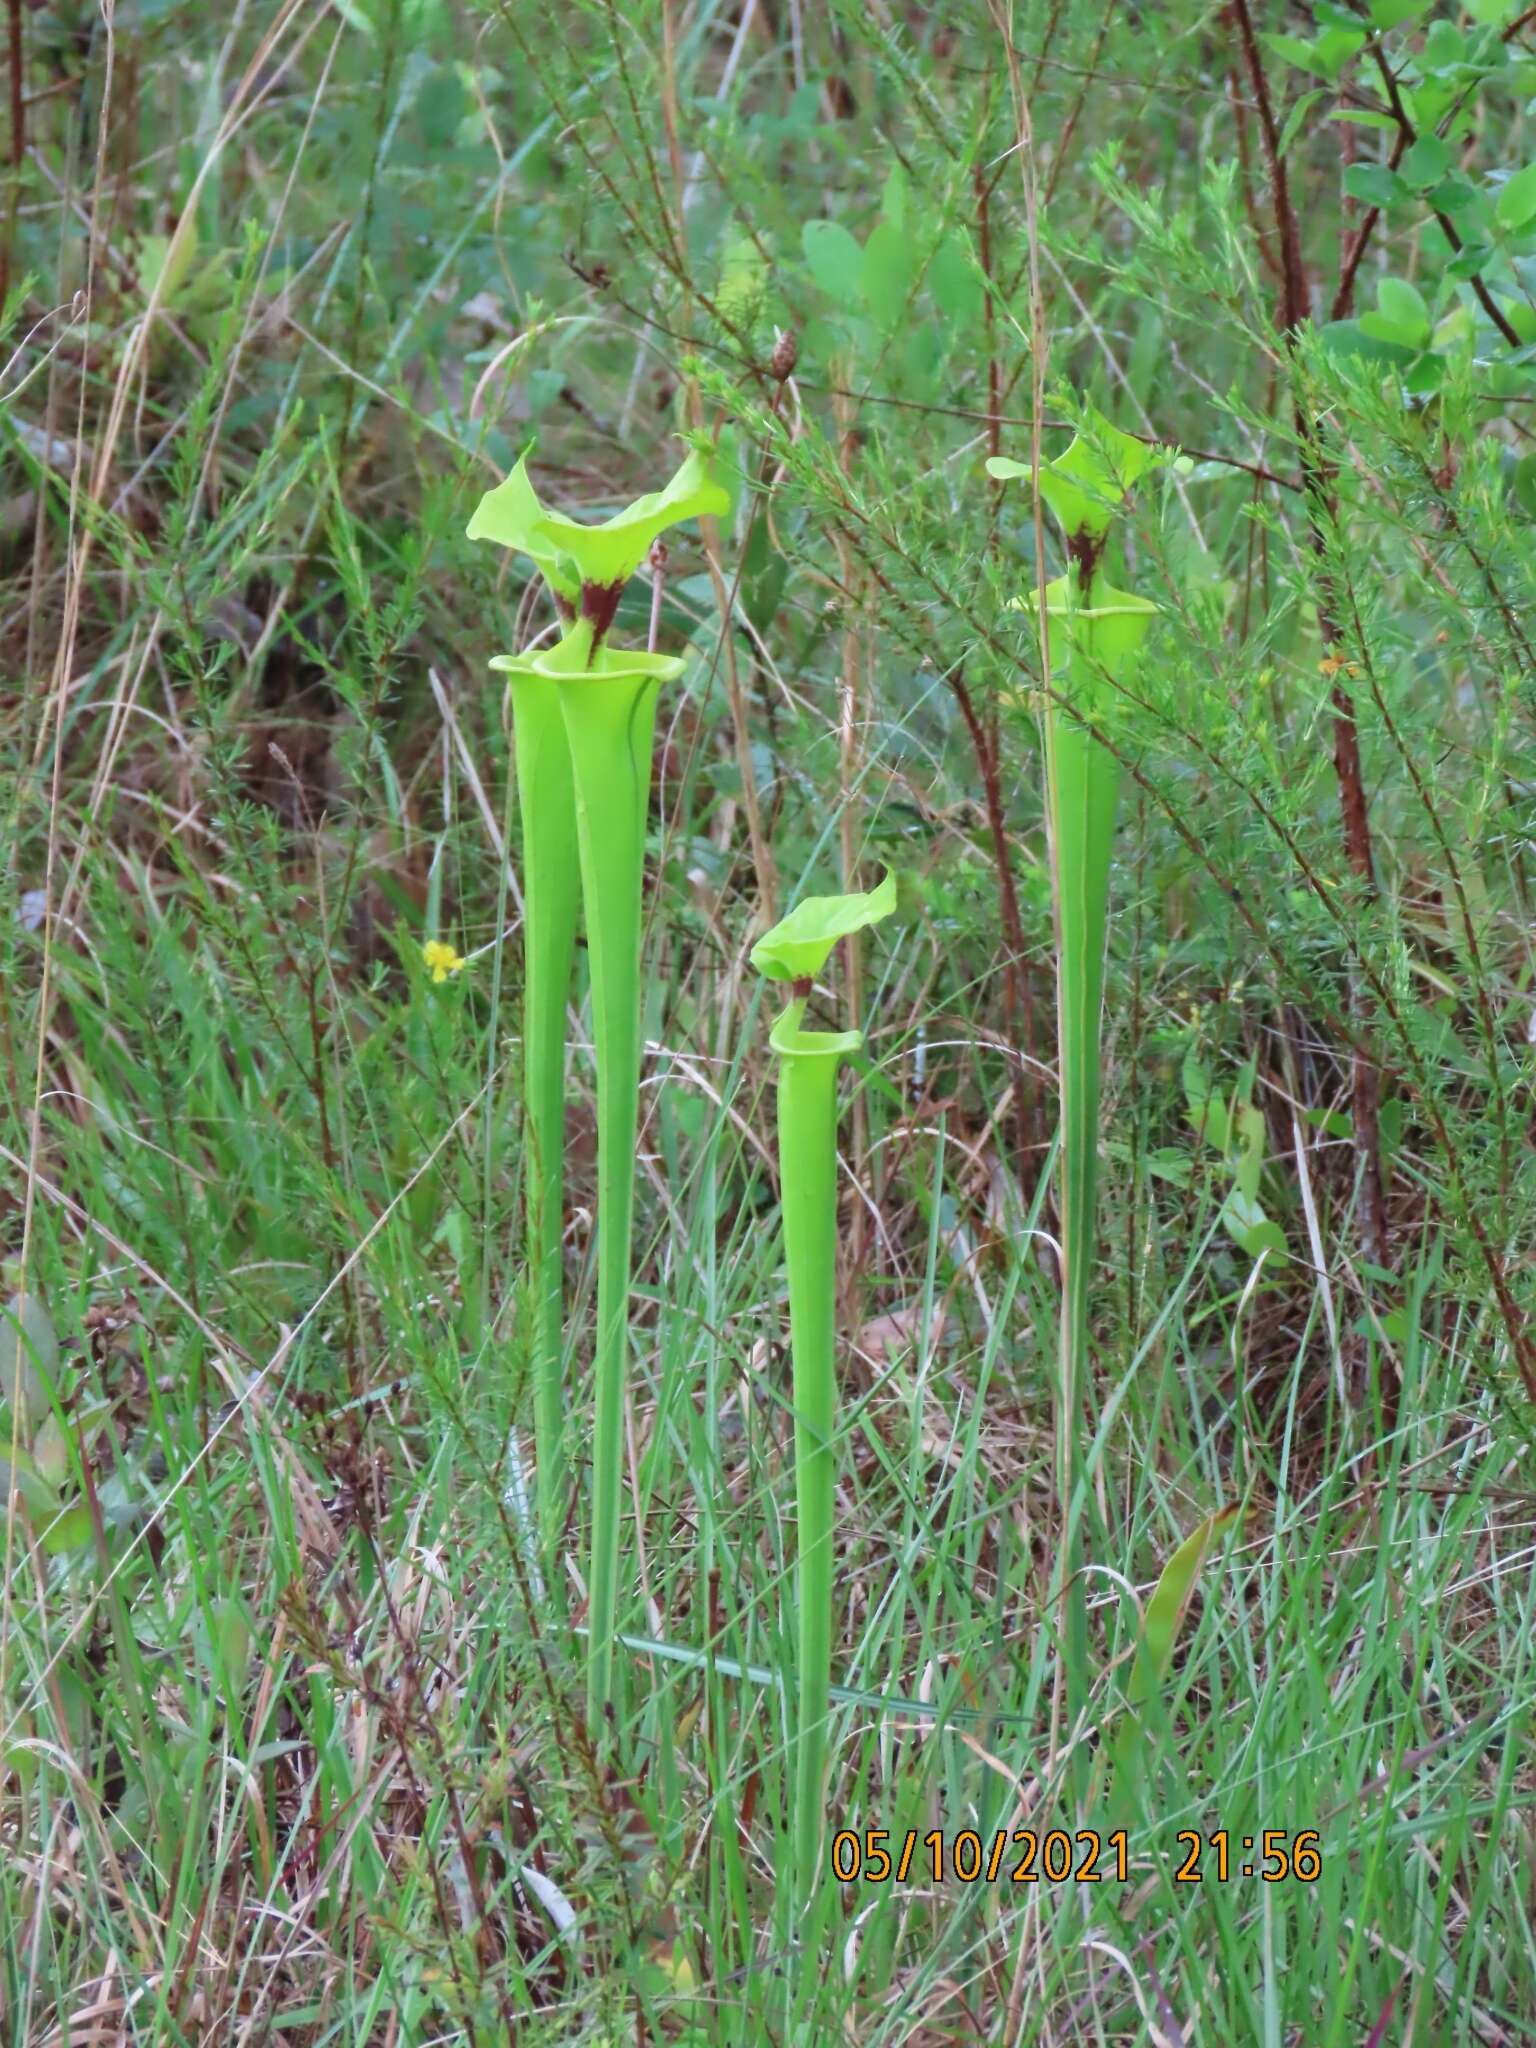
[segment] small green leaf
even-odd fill
[[[1364,31],[1329,28],[1310,43],[1293,36],[1272,34],[1263,37],[1271,51],[1284,62],[1333,82],[1366,41]]]
[[[1465,178],[1458,173],[1444,179],[1427,192],[1427,203],[1438,212],[1456,214],[1480,207],[1485,203],[1483,195]]]
[[[1440,182],[1452,168],[1455,159],[1448,145],[1436,135],[1426,135],[1419,138],[1405,153],[1400,166],[1401,174],[1411,186],[1421,190],[1430,188]]]
[[[753,946],[751,963],[772,980],[793,981],[814,977],[823,967],[834,945],[842,938],[886,918],[897,908],[897,892],[895,874],[889,871],[873,892],[806,898]]]
[[[1287,1247],[1284,1232],[1277,1223],[1267,1217],[1257,1199],[1234,1187],[1229,1193],[1221,1209],[1223,1225],[1239,1248],[1253,1260],[1264,1256],[1271,1267],[1287,1259]]]
[[[1445,275],[1464,282],[1480,275],[1494,254],[1491,245],[1481,240],[1467,243],[1445,267]]]
[[[1297,100],[1288,113],[1279,141],[1278,153],[1281,158],[1287,155],[1307,116],[1320,100],[1327,96],[1327,88],[1323,87],[1305,93]]]
[[[839,223],[823,219],[807,221],[802,230],[802,251],[813,280],[824,293],[845,308],[850,307],[860,279],[863,259],[859,244],[848,230]]]
[[[1429,28],[1421,54],[1421,68],[1428,74],[1453,70],[1466,61],[1467,47],[1464,35],[1452,22],[1438,18]]]
[[[1429,310],[1419,291],[1407,281],[1388,277],[1378,282],[1377,293],[1380,321],[1373,326],[1367,315],[1361,323],[1363,329],[1381,339],[1401,342],[1404,346],[1420,347],[1427,341],[1432,326]]]
[[[1352,164],[1344,171],[1342,185],[1347,195],[1369,205],[1386,208],[1402,203],[1411,196],[1410,189],[1402,178],[1387,166],[1378,164]]]
[[[1188,1609],[1200,1571],[1218,1535],[1233,1523],[1241,1509],[1232,1503],[1205,1519],[1169,1559],[1145,1608],[1138,1654],[1127,1693],[1133,1708],[1145,1705],[1159,1688],[1170,1667],[1179,1632]]]
[[[1512,175],[1501,188],[1495,206],[1495,217],[1500,227],[1513,231],[1521,230],[1536,214],[1536,164],[1532,164]]]
[[[936,304],[957,325],[967,324],[979,315],[983,299],[983,285],[967,240],[959,231],[951,230],[940,240],[929,267],[927,283]]]
[[[908,178],[903,166],[897,162],[892,168],[887,178],[882,195],[882,215],[896,230],[904,230],[907,224]]]
[[[88,1549],[92,1541],[92,1526],[88,1507],[83,1503],[75,1503],[58,1511],[55,1515],[39,1526],[38,1532],[42,1548],[49,1556]]]
[[[463,81],[456,64],[442,64],[427,72],[417,92],[415,108],[416,122],[424,145],[430,150],[446,149],[453,144],[466,109],[467,98]]]
[[[1536,311],[1524,301],[1505,296],[1501,301],[1505,317],[1523,345],[1536,344]]]
[[[60,1351],[50,1314],[34,1290],[24,1290],[11,1295],[0,1315],[0,1401],[12,1408],[19,1400],[30,1431],[49,1410],[49,1391],[57,1376]]]
[[[1368,0],[1367,9],[1373,24],[1378,30],[1387,31],[1417,17],[1428,10],[1429,0]]]
[[[900,318],[906,306],[913,282],[911,245],[906,235],[887,219],[876,225],[864,247],[859,281],[861,292],[872,316],[883,325],[890,325]]]

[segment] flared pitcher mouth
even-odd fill
[[[685,657],[602,646],[597,651],[596,665],[573,668],[559,663],[560,643],[553,647],[523,655],[500,655],[489,662],[491,670],[513,676],[524,675],[560,682],[597,684],[641,680],[672,681],[682,674],[687,665]]]
[[[800,1028],[805,1005],[804,1000],[797,1000],[789,1005],[772,1026],[769,1041],[771,1048],[782,1057],[842,1057],[858,1052],[864,1045],[863,1031],[853,1030],[840,1032],[810,1031]]]

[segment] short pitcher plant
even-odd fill
[[[598,1287],[592,1452],[588,1707],[595,1726],[610,1703],[617,1602],[624,1401],[640,1051],[640,961],[644,852],[657,690],[683,671],[681,658],[612,645],[610,635],[625,587],[663,531],[692,518],[726,513],[730,500],[703,451],[693,451],[663,491],[642,497],[601,525],[587,525],[541,505],[522,460],[503,484],[484,496],[467,529],[470,539],[490,539],[531,557],[552,594],[565,629],[553,646],[492,661],[510,680],[522,838],[525,915],[524,1043],[528,1257],[534,1308],[533,1362],[537,1519],[546,1555],[556,1541],[567,1507],[562,1282],[565,1015],[580,907],[587,932],[598,1105]]]
[[[890,874],[870,893],[806,899],[753,946],[752,963],[772,980],[790,983],[791,1001],[772,1027],[770,1043],[778,1058],[777,1114],[784,1245],[790,1309],[797,1548],[797,1630],[794,1786],[791,1824],[798,1897],[809,1901],[817,1882],[823,1828],[830,1679],[836,1412],[835,1332],[836,1268],[837,1073],[842,1059],[863,1047],[862,1033],[805,1030],[802,1022],[814,981],[838,941],[890,915],[896,906],[895,876]]]

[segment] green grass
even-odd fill
[[[647,2042],[1491,2044],[1536,2028],[1531,1880],[1530,1282],[1532,373],[1473,285],[1521,335],[1536,252],[1506,180],[1533,156],[1531,27],[1434,6],[1378,38],[1416,137],[1446,127],[1460,263],[1420,185],[1387,186],[1336,335],[1282,342],[1274,174],[1235,22],[1205,9],[1020,8],[1011,21],[1040,207],[1037,335],[1009,50],[989,13],[580,6],[568,17],[391,0],[257,24],[171,3],[95,23],[22,9],[26,151],[0,219],[12,297],[0,419],[5,901],[0,927],[0,1255],[58,1333],[57,1401],[0,1410],[0,1458],[32,1454],[65,1514],[48,1548],[34,1492],[10,1495],[0,1631],[0,2039],[30,2048]],[[584,1505],[551,1560],[530,1471],[540,1359],[551,1345],[527,1251],[521,824],[504,689],[486,664],[553,624],[524,570],[463,539],[469,512],[529,441],[547,502],[598,519],[664,477],[702,424],[741,480],[717,536],[671,535],[655,645],[686,663],[661,700],[647,836],[635,1229],[622,1406],[615,1726],[588,1723]],[[987,458],[1028,456],[1034,341],[1057,388],[1190,455],[1143,478],[1119,523],[1125,584],[1162,615],[1099,733],[1120,772],[1096,1121],[1097,1225],[1082,1344],[1083,1747],[1060,1709],[1059,1201],[1054,935],[1032,623],[1008,605],[1041,582],[1028,488],[989,488]],[[767,1004],[747,956],[768,918],[754,818],[771,843],[781,902],[899,872],[903,915],[862,940],[860,1113],[841,1122],[831,1689],[824,1832],[946,1833],[945,1876],[825,1886],[811,1939],[780,1907],[795,1848],[795,1421]],[[1289,62],[1300,14],[1250,6],[1320,329],[1348,251],[1403,135],[1369,43]],[[599,1192],[591,976],[579,955],[566,1016],[563,1421],[575,1501],[591,1502]],[[1105,1823],[1130,1805],[1127,1883],[957,1882],[953,1836]],[[1319,1832],[1319,1881],[1176,1882],[1184,1830]],[[1334,687],[1357,723],[1377,888],[1363,889],[1342,833]],[[1388,1262],[1370,1257],[1354,1099],[1361,1057],[1379,1077]],[[1229,1501],[1163,1665],[1158,1582],[1190,1535]],[[145,329],[158,258],[184,204],[198,243]],[[651,595],[637,579],[615,631],[644,646]],[[420,946],[438,935],[470,963],[434,986]],[[1317,433],[1338,471],[1321,497],[1299,488]],[[797,336],[793,381],[768,373],[777,328]]]

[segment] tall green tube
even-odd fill
[[[837,1076],[842,1058],[862,1046],[862,1034],[807,1032],[799,1028],[805,1002],[797,1000],[779,1019],[769,1041],[778,1055],[777,1116],[784,1238],[790,1312],[795,1452],[798,1706],[795,1734],[793,1841],[800,1898],[811,1898],[819,1870],[825,1811],[825,1785],[830,1683],[837,1382],[835,1369]]]
[[[837,1078],[840,1061],[863,1045],[861,1032],[807,1032],[801,1026],[812,984],[838,941],[890,915],[897,903],[895,876],[888,873],[874,892],[806,899],[753,946],[752,961],[769,978],[790,983],[793,998],[771,1031],[770,1043],[778,1058],[777,1113],[783,1234],[790,1309],[796,1510],[796,1645],[793,1791],[790,1822],[796,1903],[808,1909],[817,1888],[824,1823],[830,1680],[837,1384],[835,1365],[836,1266]]]
[[[526,1113],[530,1149],[528,1243],[536,1312],[535,1416],[541,1541],[552,1548],[564,1509],[566,1391],[562,1378],[560,1262],[563,1130],[563,1018],[573,953],[577,876],[588,937],[598,1094],[598,1326],[595,1350],[589,1590],[588,1705],[594,1731],[602,1727],[611,1702],[623,1461],[623,1409],[639,1076],[641,898],[656,690],[685,667],[676,657],[614,650],[606,643],[627,584],[660,534],[683,521],[728,512],[730,496],[713,471],[711,449],[696,445],[661,492],[643,495],[600,524],[589,525],[541,505],[523,460],[475,509],[467,534],[516,549],[535,561],[567,628],[553,647],[492,662],[512,678],[524,844],[526,903]]]
[[[532,1369],[538,1527],[546,1579],[554,1585],[553,1554],[566,1509],[565,1395],[562,1370],[563,1289],[562,1284],[565,1026],[579,908],[579,877],[575,802],[568,745],[557,685],[548,676],[514,672],[510,682],[523,853],[525,984],[523,1050],[526,1159],[527,1252],[533,1315]]]
[[[1128,681],[1157,608],[1148,601],[1114,589],[1095,568],[1083,585],[1076,570],[1046,587],[1053,688],[1067,702],[1049,701],[1044,714],[1048,810],[1057,926],[1058,1052],[1062,1163],[1059,1185],[1063,1270],[1062,1373],[1066,1406],[1074,1409],[1088,1370],[1088,1291],[1094,1253],[1102,1012],[1110,879],[1119,779],[1118,763],[1085,722],[1112,709],[1113,679]]]
[[[598,1114],[597,1329],[595,1342],[591,1573],[589,1591],[588,1710],[595,1728],[610,1699],[617,1606],[618,1543],[623,1467],[623,1425],[640,1055],[640,956],[645,834],[651,781],[651,752],[659,679],[678,673],[683,664],[668,658],[614,653],[609,674],[566,676],[559,686],[572,766],[589,957]]]
[[[1091,1692],[1087,1606],[1080,1566],[1082,1541],[1074,1500],[1084,1488],[1082,1401],[1089,1378],[1089,1298],[1094,1259],[1102,1014],[1111,863],[1119,778],[1117,762],[1091,728],[1116,716],[1115,683],[1128,681],[1158,608],[1148,600],[1113,588],[1099,567],[1110,525],[1127,492],[1161,454],[1087,410],[1084,428],[1057,460],[1040,465],[1037,488],[1063,525],[1071,567],[1067,575],[1048,584],[1043,592],[1051,687],[1043,708],[1046,793],[1056,931],[1062,1296],[1057,1397],[1057,1477],[1064,1522],[1058,1574],[1065,1614],[1064,1691],[1070,1716],[1084,1712]],[[996,456],[986,464],[994,478],[1029,476],[1028,466]]]
[[[511,674],[515,705],[520,695],[534,713],[537,750],[529,755],[529,781],[548,771],[548,785],[527,790],[535,820],[548,821],[551,843],[560,829],[562,791],[568,789],[588,948],[598,1113],[597,1330],[595,1342],[589,1593],[588,1709],[596,1729],[610,1703],[617,1614],[619,1529],[623,1466],[623,1420],[640,1054],[640,966],[644,857],[655,712],[659,684],[678,675],[685,664],[676,657],[614,649],[598,642],[590,624],[578,620],[555,647],[529,656],[500,658],[497,665]],[[547,909],[550,930],[529,924],[529,947],[548,935],[552,958],[538,961],[551,982],[557,975],[555,913],[568,909],[569,848],[562,842],[558,886],[551,874]],[[566,1400],[557,1368],[547,1386],[551,1442],[561,1442]],[[552,1001],[542,1023],[563,1034],[563,1021]],[[554,1224],[558,1229],[559,1173],[554,1173]],[[558,1265],[553,1332],[558,1346]],[[553,870],[555,848],[540,844]],[[550,1113],[561,1113],[560,1098],[550,1096]]]

